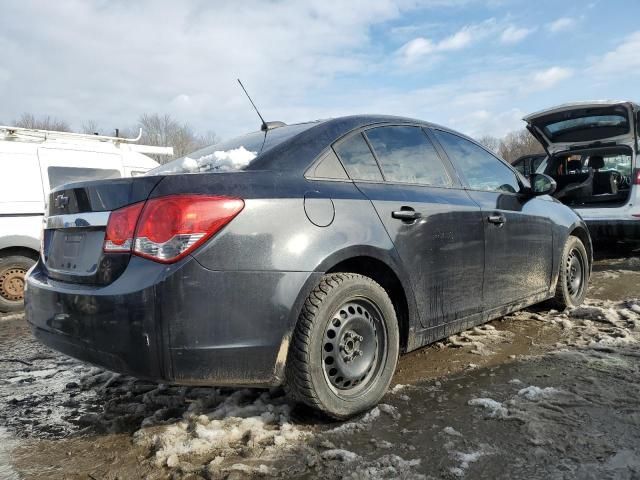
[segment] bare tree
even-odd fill
[[[544,150],[540,143],[530,134],[528,130],[523,129],[507,134],[500,142],[498,152],[500,156],[509,162],[511,162],[524,155],[540,153],[544,153]]]
[[[500,146],[501,142],[499,138],[490,135],[486,135],[479,138],[478,142],[487,148],[496,153],[498,153]]]
[[[96,121],[92,120],[87,120],[82,124],[81,129],[82,133],[87,134],[94,134],[98,135],[100,132],[100,130]]]
[[[214,132],[210,131],[203,135],[197,135],[187,123],[180,123],[168,114],[142,114],[136,126],[128,130],[122,132],[123,136],[137,136],[138,129],[142,127],[142,136],[139,143],[144,144],[158,146],[170,146],[174,148],[174,153],[173,157],[162,155],[149,155],[160,163],[165,163],[175,158],[179,158],[203,147],[209,145],[216,143],[217,138]]]
[[[71,131],[69,124],[66,122],[57,118],[48,116],[36,117],[30,113],[23,113],[20,118],[13,122],[15,126],[24,128],[59,131],[67,132]]]

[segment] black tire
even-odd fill
[[[361,275],[349,273],[324,274],[319,284],[306,299],[293,335],[286,370],[286,387],[293,398],[334,418],[341,419],[347,418],[375,406],[387,391],[396,367],[399,350],[399,337],[398,324],[394,307],[385,290],[373,280]]]
[[[0,312],[5,313],[19,311],[24,308],[24,285],[26,272],[35,264],[35,260],[27,256],[18,254],[13,254],[5,256],[0,256]]]
[[[583,302],[587,292],[591,267],[589,263],[589,257],[582,241],[577,237],[573,236],[569,236],[564,247],[560,265],[555,297],[550,302],[552,307],[562,311],[568,308],[577,307]]]

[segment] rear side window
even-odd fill
[[[93,180],[120,178],[121,176],[120,171],[113,169],[104,169],[84,168],[53,166],[47,168],[50,189],[69,183]]]
[[[335,145],[334,149],[339,157],[351,178],[357,180],[382,181],[382,175],[378,167],[377,163],[362,134],[358,133],[349,137]]]
[[[387,181],[438,186],[451,186],[451,180],[437,152],[426,134],[420,127],[404,126],[391,126],[387,127],[380,127],[367,130],[366,134],[379,161],[385,177]]]
[[[325,179],[349,179],[344,169],[335,153],[331,148],[329,151],[325,153],[318,163],[317,163],[310,176],[314,178]]]
[[[481,190],[514,193],[518,192],[520,187],[514,172],[498,159],[482,148],[473,143],[454,134],[438,130],[433,130],[436,137],[450,158],[467,180],[470,188],[474,190]]]

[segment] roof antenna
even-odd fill
[[[237,80],[255,110],[261,121],[262,121],[261,130],[266,131],[270,128],[269,127],[263,118],[253,101],[244,86],[239,78]]]

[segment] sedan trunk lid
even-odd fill
[[[48,201],[47,215],[43,234],[42,257],[50,277],[59,280],[76,283],[109,284],[120,275],[128,263],[130,257],[130,253],[103,253],[103,247],[106,227],[111,211],[132,204],[145,201],[158,183],[162,180],[163,176],[148,176],[86,182],[64,185],[51,192]]]

